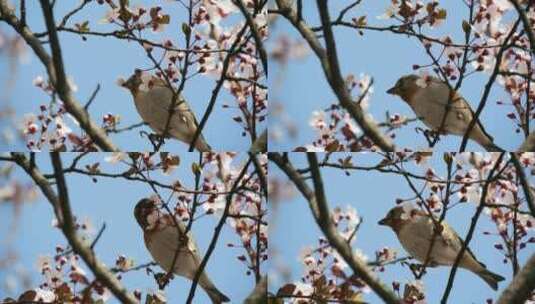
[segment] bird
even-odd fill
[[[379,221],[378,224],[390,227],[395,233],[402,246],[409,254],[422,263],[427,263],[428,267],[445,266],[453,266],[457,257],[463,246],[463,241],[453,229],[444,221],[441,222],[440,234],[435,227],[439,220],[434,220],[423,211],[409,204],[396,206],[389,211],[385,218]],[[488,270],[485,265],[477,260],[473,252],[467,247],[458,265],[460,267],[468,270],[477,275],[487,283],[493,290],[497,290],[498,286],[498,282],[505,280],[505,278]],[[436,235],[431,254],[428,252],[432,239]]]
[[[166,81],[142,71],[137,70],[125,81],[120,81],[120,85],[130,91],[133,97],[135,106],[143,121],[148,124],[150,128],[160,136],[164,134],[169,116],[169,110],[172,104],[173,98],[173,90],[167,85]],[[166,135],[184,142],[189,145],[192,141],[197,130],[198,124],[194,114],[183,97],[179,96],[176,101],[174,111]],[[200,152],[210,152],[211,148],[201,133],[193,146]]]
[[[147,198],[142,198],[136,205],[134,209],[134,215],[139,225],[143,231],[144,242],[154,261],[162,267],[166,272],[170,272],[177,249],[178,252],[172,273],[193,280],[201,263],[201,259],[198,248],[191,232],[185,233],[186,227],[178,220],[173,220],[172,216],[163,212],[159,209],[155,199]],[[231,300],[217,288],[203,270],[199,278],[198,283],[204,290],[214,304],[229,302]]]
[[[411,74],[400,77],[394,86],[386,91],[389,94],[398,96],[408,104],[425,125],[436,132],[441,131],[442,134],[451,134],[463,136],[466,132],[470,123],[474,116],[474,112],[466,100],[456,91],[452,94],[450,106],[447,116],[443,124],[444,117],[450,97],[451,88],[444,81],[432,76],[422,76]],[[504,150],[495,145],[493,137],[487,133],[479,119],[478,119],[470,132],[469,137],[490,152],[500,152]]]

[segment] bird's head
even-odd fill
[[[385,217],[378,222],[379,225],[387,226],[391,228],[396,232],[399,232],[402,227],[419,216],[426,215],[421,210],[417,209],[412,205],[408,204],[400,205],[393,208],[389,211]]]
[[[139,87],[142,82],[141,75],[141,71],[136,69],[135,71],[126,81],[122,82],[121,86],[128,89],[133,95],[135,95],[139,89]]]
[[[142,198],[136,205],[134,211],[134,215],[138,223],[141,227],[143,229],[150,226],[151,224],[149,220],[149,215],[153,214],[154,212],[158,210],[158,209],[154,200],[152,199],[146,198]]]
[[[400,96],[403,99],[407,101],[415,92],[419,87],[416,82],[420,77],[416,75],[412,74],[410,75],[406,75],[399,78],[395,85],[391,88],[386,91],[388,94]]]

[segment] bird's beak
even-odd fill
[[[389,225],[390,221],[388,218],[385,218],[381,219],[378,223],[378,225],[382,225],[387,226]]]
[[[398,90],[396,86],[395,86],[391,88],[386,91],[386,93],[393,95],[398,95]]]

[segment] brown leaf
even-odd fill
[[[34,301],[37,295],[36,291],[32,290],[28,290],[21,294],[18,300],[19,302],[23,302],[27,301],[29,302]]]
[[[289,296],[293,295],[294,291],[295,291],[296,287],[294,284],[290,283],[281,287],[277,292],[277,296]]]

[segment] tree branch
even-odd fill
[[[523,10],[518,0],[510,0],[513,5],[517,11],[522,22],[530,43],[532,53],[534,53],[535,55],[535,34],[533,30],[533,28],[529,19],[527,16],[526,11]],[[529,10],[530,6],[529,4],[526,9]]]
[[[48,70],[49,75],[55,89],[64,103],[65,109],[74,116],[81,126],[101,149],[108,151],[115,151],[119,150],[113,144],[102,129],[98,126],[90,119],[88,114],[79,103],[75,101],[69,86],[64,68],[61,49],[57,33],[53,14],[53,10],[48,0],[41,0],[41,5],[47,28],[49,32],[49,39],[52,52],[52,64]]]
[[[58,217],[58,222],[63,233],[76,254],[80,256],[99,281],[112,292],[115,297],[123,303],[135,304],[139,303],[134,296],[127,291],[127,290],[109,269],[101,262],[97,258],[94,252],[77,235],[69,200],[65,179],[62,170],[61,160],[58,152],[51,152],[51,157],[55,173],[59,196],[54,191],[49,183],[36,166],[32,166],[24,154],[20,153],[12,153],[12,156],[17,164],[30,176],[43,193],[47,199],[52,205]]]
[[[525,303],[529,298],[535,289],[535,254],[530,257],[530,258],[523,267],[518,274],[514,277],[512,281],[509,285],[502,293],[496,303],[499,304]]]
[[[352,117],[359,125],[365,134],[378,146],[385,151],[394,151],[395,147],[389,138],[382,133],[377,125],[373,120],[369,118],[360,105],[354,103],[346,88],[339,66],[334,39],[329,18],[326,0],[318,0],[318,7],[321,17],[326,44],[325,50],[311,29],[304,21],[300,19],[288,0],[275,0],[279,9],[279,13],[287,19],[299,32],[319,59],[326,78],[338,99],[340,104]]]
[[[527,137],[518,149],[519,152],[531,152],[535,151],[535,131],[532,131]]]
[[[249,159],[242,169],[240,173],[234,182],[231,189],[229,194],[227,194],[225,207],[222,215],[216,227],[212,238],[210,244],[194,277],[192,283],[188,297],[186,303],[191,304],[193,299],[198,282],[211,255],[216,246],[221,231],[229,215],[232,198],[236,191],[241,181],[245,175],[250,164],[251,164],[252,160],[250,157]]]
[[[245,18],[248,25],[255,41],[256,47],[262,63],[264,71],[267,76],[268,72],[268,63],[267,54],[258,28],[252,16],[251,16],[242,0],[233,0],[238,7]],[[259,8],[260,10],[263,8]]]
[[[375,275],[369,268],[366,263],[357,256],[354,255],[352,250],[348,243],[341,237],[333,223],[330,216],[324,191],[322,179],[319,170],[318,162],[314,153],[307,153],[314,185],[314,191],[310,188],[291,163],[287,162],[279,153],[270,153],[269,157],[287,176],[294,184],[308,202],[311,211],[318,225],[333,248],[337,250],[338,252],[351,268],[371,289],[375,291],[382,300],[387,303],[400,303],[400,301],[393,292],[385,286],[385,284],[378,280]]]
[[[511,158],[515,167],[518,178],[519,177],[527,204],[532,216],[535,217],[535,200],[533,192],[531,189],[524,171],[515,153],[510,153]]]
[[[451,270],[445,290],[444,294],[441,300],[441,304],[446,304],[450,293],[453,286],[454,278],[460,262],[464,254],[467,250],[469,243],[472,238],[479,218],[485,206],[486,199],[489,187],[494,174],[498,168],[501,163],[505,153],[500,153],[500,155],[492,168],[489,172],[487,179],[488,180],[483,186],[482,192],[479,204],[473,217],[472,218],[468,233],[464,239],[462,247],[457,256]]]
[[[47,0],[41,0],[43,12],[49,33],[52,52],[52,59],[48,54],[39,40],[28,27],[19,20],[7,4],[6,0],[0,0],[0,19],[6,22],[17,31],[31,48],[46,68],[51,82],[64,104],[66,110],[77,120],[81,127],[102,150],[107,151],[119,151],[114,145],[103,130],[91,120],[88,114],[74,97],[67,82],[61,55],[61,51],[53,17],[52,9]]]
[[[268,131],[266,128],[261,134],[254,142],[251,146],[249,150],[250,153],[256,153],[267,152],[268,150]]]
[[[519,18],[514,24],[507,36],[504,40],[501,47],[496,55],[496,60],[494,68],[486,84],[485,85],[481,99],[477,108],[473,115],[472,119],[468,126],[464,135],[463,136],[460,147],[459,152],[464,152],[471,132],[474,127],[478,121],[481,114],[485,106],[489,96],[494,83],[498,75],[500,70],[500,66],[505,52],[509,47],[509,41],[512,37],[513,40],[517,39],[513,37],[520,22]]]
[[[246,23],[242,28],[236,36],[236,38],[231,47],[229,52],[224,59],[220,78],[217,82],[216,86],[213,90],[209,103],[201,120],[199,124],[192,140],[188,151],[192,152],[195,144],[207,122],[215,105],[216,100],[223,85],[226,79],[227,75],[226,75],[229,67],[231,58],[235,55],[235,53],[248,25]]]

